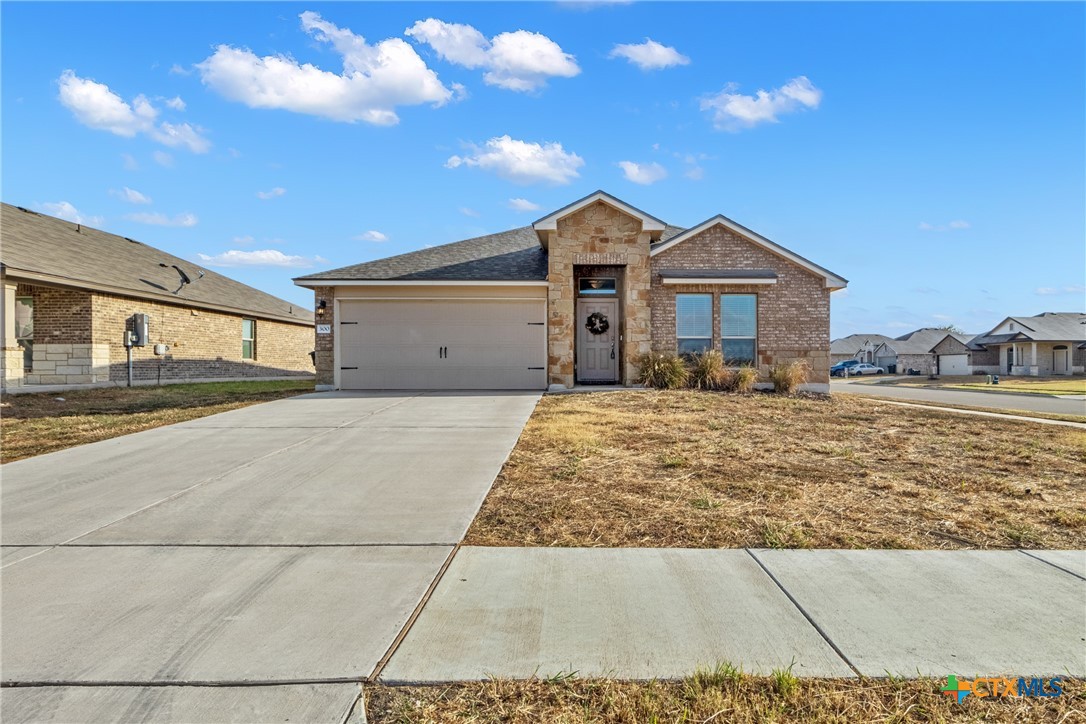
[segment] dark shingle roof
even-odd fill
[[[313,315],[308,308],[298,306],[140,242],[3,203],[0,207],[0,260],[6,275],[32,283],[37,281],[186,306],[212,309],[261,318],[312,325]],[[168,267],[177,264],[193,281],[175,295],[179,277],[174,269]],[[198,280],[200,270],[206,275]]]
[[[502,232],[428,248],[395,256],[299,277],[294,280],[299,283],[344,280],[461,281],[545,281],[547,276],[547,252],[541,247],[538,236],[530,225]],[[667,226],[662,235],[664,240],[684,231],[681,227]]]

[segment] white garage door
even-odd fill
[[[341,389],[544,389],[546,385],[546,352],[545,299],[483,300],[438,299],[430,300],[341,300],[338,328],[340,385]]]
[[[968,355],[964,354],[956,354],[952,355],[939,355],[938,363],[940,375],[965,375],[969,374]]]

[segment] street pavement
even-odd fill
[[[900,400],[986,408],[998,411],[1023,411],[1086,416],[1086,400],[1034,394],[1021,394],[990,392],[976,392],[964,390],[863,383],[835,379],[831,380],[831,392],[886,398]]]

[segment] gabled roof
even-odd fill
[[[30,283],[37,282],[261,318],[309,325],[314,321],[311,310],[278,298],[193,263],[137,241],[3,203],[0,207],[0,263],[6,276]],[[176,293],[180,278],[171,265],[179,266],[193,281]]]
[[[977,336],[973,342],[979,345],[997,344],[1013,340],[1068,342],[1079,342],[1086,341],[1086,313],[1076,312],[1063,313],[1055,312],[1047,312],[1032,316],[1015,316],[1007,317],[985,334]],[[1013,332],[996,335],[991,333],[1010,321],[1014,322],[1021,328]]]
[[[824,278],[826,287],[832,290],[844,288],[849,283],[846,279],[783,247],[734,221],[722,215],[717,215],[701,223],[653,246],[650,251],[650,255],[656,255],[715,226],[720,225],[746,238],[771,252],[792,262],[816,275]]]
[[[300,277],[294,280],[297,285],[310,287],[331,281],[462,281],[546,282],[547,272],[547,253],[540,246],[533,227],[522,227],[508,231],[441,245],[382,259]]]
[[[545,249],[548,245],[550,233],[556,231],[558,221],[586,207],[598,202],[607,204],[641,221],[643,231],[649,232],[652,239],[659,239],[668,226],[665,222],[601,190],[598,190],[534,222],[532,226],[536,232],[540,242]]]
[[[853,355],[865,347],[866,343],[870,342],[872,349],[876,348],[892,338],[879,334],[854,334],[843,338],[836,339],[831,342],[831,354],[838,355]]]
[[[973,335],[949,332],[945,329],[935,328],[921,328],[887,341],[883,345],[897,354],[929,354],[933,347],[949,335],[966,345]]]

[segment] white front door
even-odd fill
[[[1066,345],[1057,345],[1053,351],[1053,370],[1054,374],[1063,375],[1070,374],[1071,365],[1070,364],[1070,348]]]
[[[581,299],[577,300],[576,379],[581,382],[618,383],[618,354],[617,343],[619,331],[618,302],[614,299]]]
[[[340,389],[544,389],[546,385],[546,348],[545,299],[464,300],[452,299],[340,301],[337,329],[339,351],[337,361]]]

